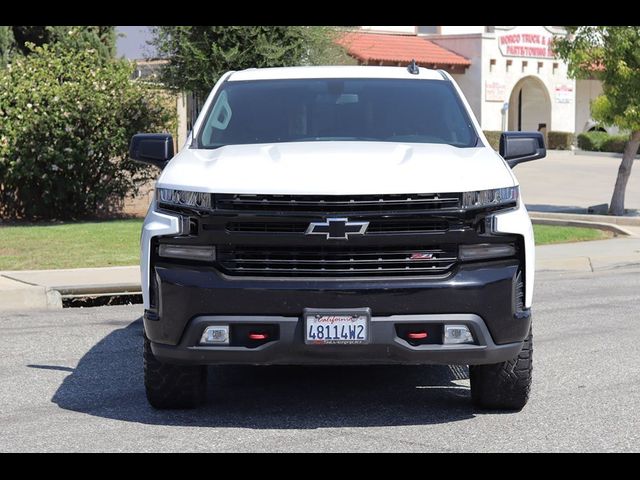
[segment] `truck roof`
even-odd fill
[[[406,67],[372,66],[304,66],[300,67],[254,68],[234,72],[229,76],[228,81],[241,81],[287,79],[324,78],[383,78],[406,79],[421,79],[444,80],[443,75],[438,71],[419,67],[419,74],[411,74]]]

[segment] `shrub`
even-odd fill
[[[133,193],[156,173],[150,167],[128,160],[128,145],[132,134],[144,131],[167,131],[174,113],[165,106],[166,100],[147,86],[130,80],[134,67],[125,61],[105,59],[92,50],[64,50],[59,46],[34,47],[31,55],[18,59],[5,69],[0,70],[0,214],[4,217],[35,219],[67,219],[93,215],[107,200]]]
[[[603,152],[608,152],[623,153],[627,142],[630,138],[626,135],[610,135],[603,143],[601,147]]]
[[[548,131],[547,138],[548,142],[547,147],[548,149],[559,150],[569,150],[573,144],[574,138],[574,134],[570,132],[552,131]]]
[[[485,131],[487,130],[483,131],[490,145],[493,149],[497,151],[499,150],[499,146],[500,138],[502,132],[500,131]]]
[[[578,135],[578,147],[583,150],[590,151],[601,151],[601,147],[605,140],[609,137],[608,133],[599,131],[593,131],[582,133]]]
[[[590,131],[578,135],[578,147],[583,150],[588,151],[609,152],[622,153],[629,138],[628,135],[611,135],[606,132],[598,131]]]

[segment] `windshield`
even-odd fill
[[[469,117],[451,83],[439,80],[359,79],[311,79],[232,81],[224,83],[207,115],[198,138],[198,148],[216,148],[227,145],[311,141],[375,141],[449,144],[458,147],[471,147],[476,145],[477,138]]]

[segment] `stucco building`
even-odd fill
[[[484,130],[540,130],[579,133],[594,128],[595,124],[590,117],[590,101],[603,91],[598,80],[575,80],[567,77],[567,65],[553,55],[550,45],[553,36],[564,32],[560,27],[540,26],[364,26],[347,34],[339,41],[359,63],[377,65],[405,65],[414,58],[420,66],[444,69],[450,73],[459,84]]]

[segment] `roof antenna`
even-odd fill
[[[411,74],[415,74],[415,75],[419,74],[419,68],[416,62],[413,58],[407,67],[408,72]]]

